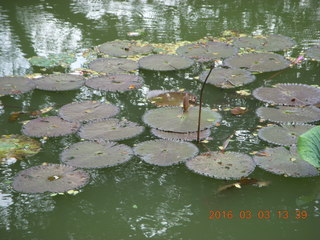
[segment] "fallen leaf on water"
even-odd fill
[[[210,141],[206,140],[204,140],[200,142],[204,143],[208,143]]]
[[[129,89],[135,89],[137,87],[135,85],[131,85],[130,84]]]
[[[10,115],[8,120],[11,122],[13,122],[17,121],[19,117],[23,114],[25,113],[23,112],[12,112]]]
[[[271,156],[271,155],[265,152],[259,152],[254,155],[259,156],[267,156],[267,157]]]
[[[250,90],[246,89],[242,90],[240,90],[236,91],[236,93],[243,96],[247,96],[251,95]]]
[[[236,115],[242,115],[248,111],[245,107],[236,107],[230,110],[231,114]]]

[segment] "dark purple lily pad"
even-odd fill
[[[309,48],[306,52],[306,56],[312,59],[313,60],[320,61],[320,46],[316,46]]]
[[[93,61],[89,64],[89,68],[94,71],[102,73],[111,74],[119,74],[128,73],[134,71],[138,69],[138,66],[137,62],[130,60],[126,59],[112,58],[100,58]]]
[[[312,86],[301,84],[277,84],[272,87],[262,87],[258,88],[253,91],[253,96],[259,100],[273,104],[286,105],[311,105],[315,104],[320,103],[320,89]]]
[[[82,76],[69,74],[52,74],[43,77],[34,79],[34,81],[36,84],[36,88],[38,89],[50,91],[64,91],[78,89],[84,85],[85,80]]]
[[[153,134],[158,137],[161,138],[169,140],[173,140],[192,141],[197,140],[197,132],[180,133],[178,132],[169,132],[156,129],[153,129],[151,130],[152,134]],[[199,136],[201,140],[204,139],[205,139],[210,136],[211,132],[210,129],[206,129],[201,131]]]
[[[29,136],[38,137],[53,137],[66,135],[75,133],[79,128],[80,126],[81,125],[77,122],[72,122],[64,120],[62,118],[55,116],[50,116],[48,117],[44,117],[38,118],[31,120],[26,124],[23,126],[22,131],[25,135]]]
[[[135,154],[137,155],[146,162],[152,164],[160,166],[169,166],[183,162],[195,156],[198,152],[198,148],[194,145],[190,143],[174,141],[164,140],[151,140],[153,141],[148,141],[137,144],[137,145],[134,149]]]
[[[256,165],[251,156],[242,153],[234,152],[224,152],[226,153],[218,152],[206,152],[186,162],[186,166],[191,170],[199,174],[218,179],[224,179],[229,180],[234,179],[240,179],[246,177],[254,171]]]
[[[126,91],[133,90],[139,88],[143,85],[143,79],[139,76],[138,76],[131,74],[119,74],[115,75],[111,75],[91,78],[86,81],[86,85],[92,88],[104,91],[110,91],[114,92],[119,91]]]
[[[118,144],[110,142],[96,142],[86,141],[73,144],[67,149],[62,152],[61,157],[61,161],[68,165],[76,167],[85,168],[101,168],[114,166],[125,162],[131,159],[133,152],[131,148],[127,146],[122,144]]]
[[[78,170],[74,167],[65,165],[57,164],[49,164],[45,165],[42,165],[30,168],[19,172],[14,179],[13,186],[14,190],[25,193],[35,193],[54,192],[59,193],[83,187],[88,183],[89,179],[89,175],[82,170]]]
[[[153,51],[154,47],[150,45],[138,43],[134,41],[129,41],[123,40],[125,41],[117,41],[107,42],[99,46],[99,49],[101,52],[110,56],[119,57],[126,57],[138,55],[144,55],[149,54]]]
[[[191,104],[195,103],[196,99],[196,96],[186,92],[172,92],[168,91],[168,92],[161,93],[150,98],[149,99],[151,102],[157,106],[163,107],[166,106],[180,106],[183,104],[183,100],[187,93],[188,95],[190,105]]]
[[[25,93],[34,89],[35,88],[35,84],[34,81],[28,78],[22,77],[0,77],[0,96],[3,95],[11,95],[11,94],[15,95]]]

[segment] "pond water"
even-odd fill
[[[149,165],[136,156],[126,163],[113,167],[88,171],[91,177],[90,182],[76,195],[27,194],[15,192],[11,186],[14,176],[21,170],[45,163],[60,163],[59,155],[68,146],[81,140],[76,135],[46,139],[39,153],[22,161],[0,165],[0,238],[4,240],[11,239],[147,239],[221,239],[225,240],[240,239],[318,239],[320,219],[319,177],[305,178],[293,178],[275,175],[258,168],[249,176],[262,181],[270,181],[270,186],[263,187],[246,186],[240,189],[232,189],[217,194],[217,188],[235,181],[218,180],[196,174],[188,170],[184,164],[167,167]],[[107,0],[13,0],[0,2],[0,76],[31,74],[41,70],[30,65],[28,58],[38,55],[45,56],[66,52],[79,52],[74,69],[81,66],[81,54],[85,49],[116,39],[133,39],[126,34],[143,29],[143,34],[133,38],[155,43],[173,43],[179,41],[194,41],[207,36],[219,37],[226,29],[247,34],[281,34],[296,40],[297,46],[284,54],[295,58],[309,47],[320,44],[320,2],[316,0],[270,0],[266,1],[250,0],[129,0],[125,1]],[[160,89],[171,90],[185,89],[198,96],[202,85],[196,78],[202,69],[195,67],[184,71],[159,73],[150,71],[140,71],[145,83],[141,89],[123,93],[103,93],[84,87],[79,90],[60,92],[36,90],[17,96],[4,96],[0,98],[3,106],[0,110],[0,134],[21,134],[22,120],[8,122],[11,112],[38,110],[53,106],[54,110],[47,114],[56,115],[56,109],[70,102],[84,100],[106,100],[120,107],[121,111],[117,116],[143,125],[142,116],[146,111],[155,107],[144,99],[148,90]],[[207,84],[204,94],[204,106],[219,109],[223,119],[220,126],[211,129],[211,141],[197,145],[202,153],[208,150],[216,151],[231,134],[235,132],[233,140],[227,150],[247,153],[263,150],[268,144],[257,137],[254,129],[260,124],[254,110],[265,104],[251,97],[240,96],[233,90],[223,90]],[[305,61],[273,77],[274,72],[258,74],[256,81],[240,89],[253,89],[278,83],[292,83],[319,84],[319,62]],[[145,131],[137,137],[119,142],[130,146],[148,140],[156,139],[146,125]],[[245,107],[250,110],[242,116],[234,116],[224,109],[238,106]],[[233,212],[233,218],[210,219],[210,211]],[[306,211],[308,215],[306,219],[298,217],[296,211]],[[262,211],[271,215],[269,219],[258,219]],[[238,216],[245,211],[253,217],[242,219]],[[288,212],[289,218],[283,218],[284,211]]]

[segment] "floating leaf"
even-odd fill
[[[30,63],[34,66],[36,66],[46,68],[50,68],[59,66],[66,67],[70,65],[72,63],[76,61],[75,54],[61,53],[59,54],[49,54],[48,57],[40,56],[34,56],[29,59]]]
[[[152,96],[154,97],[149,98],[150,101],[157,106],[162,106],[160,107],[167,106],[180,106],[183,104],[183,100],[186,95],[189,95],[187,96],[189,99],[189,103],[195,103],[196,99],[196,97],[195,96],[191,94],[186,92],[182,92],[178,91],[179,92],[165,92],[158,95]]]
[[[320,61],[320,46],[316,46],[309,48],[306,52],[306,56],[312,59],[313,60]]]
[[[236,107],[230,110],[231,114],[236,115],[242,115],[248,111],[245,107]]]
[[[156,129],[153,128],[151,131],[152,133],[153,134],[158,137],[161,138],[169,140],[173,140],[192,141],[197,140],[197,132],[180,133],[178,132],[169,132]],[[211,132],[210,129],[206,129],[201,131],[200,132],[200,139],[205,139],[210,136]]]
[[[128,73],[138,69],[138,64],[134,61],[126,59],[112,58],[99,58],[89,64],[89,68],[94,71],[102,73],[111,74],[119,74]]]
[[[60,193],[65,192],[72,189],[76,189],[84,186],[88,183],[89,179],[89,175],[82,170],[77,170],[74,167],[65,165],[57,164],[48,164],[46,165],[42,165],[30,168],[19,172],[14,179],[13,186],[14,190],[25,193],[36,193],[53,192]]]
[[[207,152],[196,157],[186,162],[186,166],[191,170],[199,174],[219,179],[228,179],[226,180],[235,179],[240,179],[247,176],[254,171],[256,165],[250,156],[246,154],[235,152],[227,152],[223,153],[219,152]]]
[[[36,84],[36,88],[38,89],[50,91],[64,91],[77,89],[84,85],[85,79],[81,76],[80,76],[69,74],[64,74],[58,73],[60,74],[53,74],[45,76],[40,78],[34,79],[34,81]]]
[[[142,44],[135,41],[129,41],[123,40],[125,41],[117,41],[107,42],[99,46],[99,49],[101,52],[110,56],[119,57],[126,57],[138,55],[145,55],[151,53],[153,49],[153,46],[148,44]]]
[[[15,95],[25,93],[34,89],[35,88],[35,84],[34,81],[28,78],[22,77],[0,77],[0,96],[3,95]]]
[[[142,159],[148,163],[160,166],[168,166],[176,164],[187,160],[195,156],[198,152],[198,148],[194,145],[190,143],[173,141],[165,140],[154,140],[152,141],[148,141],[137,144],[137,145],[134,149],[135,154],[139,155]]]
[[[311,129],[300,136],[299,135],[298,144],[298,151],[301,158],[309,163],[315,167],[320,168],[320,126],[316,126]]]

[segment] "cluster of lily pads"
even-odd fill
[[[132,138],[145,131],[145,127],[125,119],[116,118],[120,108],[110,103],[94,101],[72,102],[60,108],[57,116],[41,117],[28,121],[22,128],[22,136],[2,136],[0,143],[0,158],[10,158],[10,152],[25,149],[24,155],[36,154],[40,149],[36,140],[31,138],[64,136],[70,134],[78,134],[82,141],[71,145],[60,154],[61,164],[46,164],[21,171],[14,179],[13,187],[16,191],[29,193],[52,192],[63,192],[84,186],[89,180],[89,175],[83,169],[111,167],[126,162],[136,155],[148,163],[160,166],[168,166],[184,162],[189,169],[200,174],[219,179],[240,179],[247,176],[254,171],[256,165],[270,172],[295,177],[320,175],[316,168],[301,159],[297,154],[295,145],[298,136],[314,126],[305,124],[320,121],[320,109],[313,105],[320,103],[320,89],[316,87],[298,84],[278,84],[274,86],[257,88],[253,92],[254,97],[273,106],[261,107],[257,110],[257,117],[279,124],[261,128],[258,135],[263,140],[281,147],[269,148],[253,157],[245,153],[226,151],[207,152],[199,154],[197,146],[190,142],[197,138],[199,108],[196,96],[184,91],[179,92],[159,90],[150,91],[146,98],[158,107],[147,111],[142,117],[143,122],[151,128],[151,133],[160,139],[138,143],[132,148],[116,141]],[[111,41],[98,46],[97,58],[87,64],[87,68],[80,70],[81,75],[64,73],[44,75],[39,78],[15,77],[0,77],[0,95],[22,94],[36,88],[48,91],[66,91],[80,88],[85,85],[90,88],[105,92],[130,91],[143,87],[144,81],[137,71],[178,71],[189,68],[195,64],[199,65],[216,62],[219,66],[213,70],[208,78],[208,82],[220,88],[237,88],[254,81],[258,73],[281,70],[289,67],[291,62],[280,54],[273,53],[294,47],[296,43],[290,38],[279,35],[267,36],[233,36],[222,39],[206,39],[191,43],[178,45],[152,44],[134,41]],[[209,108],[202,108],[200,127],[200,139],[207,139],[211,133],[210,128],[217,125],[223,119],[219,113]],[[49,68],[57,65],[66,66],[76,59],[69,55],[42,60],[45,64],[41,65],[41,57],[30,58],[31,63],[37,66]],[[308,57],[320,61],[319,46],[305,52]],[[199,77],[199,81],[204,81],[209,71],[205,71]],[[187,97],[188,108],[181,107]]]

